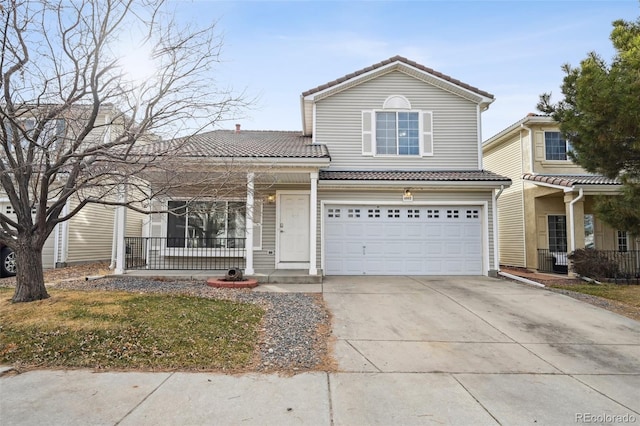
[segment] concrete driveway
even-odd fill
[[[507,425],[640,424],[640,323],[556,293],[511,282],[481,277],[328,277],[323,284],[324,297],[332,313],[338,373],[311,372],[290,376],[251,374],[237,376],[211,373],[141,373],[74,371],[36,371],[0,377],[0,424],[23,425],[198,425],[219,424],[276,425],[299,424],[319,425],[478,424]],[[282,286],[279,291],[300,289],[299,285]]]
[[[496,424],[534,424],[621,423],[626,419],[640,423],[640,323],[562,295],[516,283],[482,277],[339,277],[328,277],[324,283],[324,296],[334,317],[335,350],[341,372],[330,376],[330,388],[335,424]]]

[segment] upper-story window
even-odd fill
[[[55,119],[46,122],[39,136],[38,141],[35,141],[39,146],[46,147],[51,151],[57,148],[59,140],[64,136],[66,129],[66,123],[64,119]],[[25,138],[24,135],[18,135],[21,147],[26,150],[29,146],[33,141],[28,140],[34,138],[34,131],[37,124],[35,118],[29,118],[20,122],[19,126],[29,139]],[[9,145],[12,150],[15,149],[14,144],[13,127],[6,122],[5,127],[7,134]]]
[[[395,95],[387,98],[383,104],[382,109],[362,112],[362,149],[363,155],[380,156],[433,156],[432,125],[432,111],[413,110],[410,103],[404,96]]]
[[[405,155],[420,155],[419,120],[419,112],[398,112],[376,112],[376,154]]]
[[[557,160],[564,161],[568,160],[567,154],[571,148],[570,143],[560,132],[554,131],[545,131],[545,160]]]

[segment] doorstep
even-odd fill
[[[270,270],[258,271],[254,274],[245,277],[255,279],[260,283],[283,284],[321,284],[324,279],[321,275],[312,276],[308,274],[308,270]],[[206,280],[213,277],[224,277],[227,271],[225,270],[128,270],[122,275],[127,276],[136,277],[171,278],[181,280]]]

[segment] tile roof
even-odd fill
[[[150,154],[153,150],[160,152],[168,148],[177,149],[177,156],[184,157],[221,157],[275,158],[330,158],[327,146],[318,144],[312,144],[312,138],[303,136],[300,131],[251,131],[243,130],[239,132],[227,130],[216,130],[195,136],[150,144],[146,146]]]
[[[598,175],[551,175],[547,174],[543,175],[527,173],[523,175],[523,179],[528,181],[545,183],[570,188],[576,185],[621,185],[621,182],[617,179],[613,179]]]
[[[401,62],[405,64],[447,81],[482,96],[494,99],[494,95],[462,82],[449,76],[417,63],[401,56],[394,56],[394,57],[384,60],[378,63],[354,72],[332,81],[301,93],[303,97],[319,92],[374,70],[395,62]]]
[[[326,181],[347,180],[414,181],[483,181],[510,182],[512,181],[508,178],[489,171],[480,170],[476,171],[320,171],[318,179]]]

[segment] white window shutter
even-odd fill
[[[373,156],[374,143],[373,130],[373,111],[362,111],[362,155]]]
[[[422,133],[421,137],[422,151],[422,156],[433,156],[433,129],[432,112],[428,111],[424,111],[420,114],[422,115],[421,120]]]

